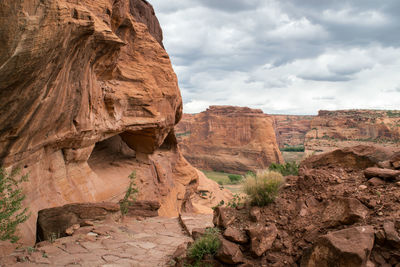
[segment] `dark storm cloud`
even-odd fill
[[[164,31],[164,42],[178,76],[184,102],[185,112],[198,112],[210,104],[227,104],[260,107],[267,112],[275,113],[284,111],[288,113],[314,113],[321,108],[344,108],[378,106],[392,108],[400,105],[400,101],[387,94],[381,94],[379,88],[395,88],[392,93],[397,90],[400,80],[397,76],[400,71],[400,15],[400,1],[394,0],[377,1],[373,0],[334,1],[320,0],[191,0],[184,1],[173,0],[169,1],[152,1]],[[319,101],[309,102],[323,89],[331,96],[338,95],[330,101]],[[270,98],[276,99],[270,103]]]

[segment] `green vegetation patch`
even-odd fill
[[[285,147],[280,149],[281,151],[290,152],[303,152],[305,151],[305,147],[302,145],[298,145],[300,146],[285,146]]]
[[[269,170],[271,171],[275,171],[280,173],[284,176],[293,175],[298,175],[299,168],[299,164],[295,162],[288,162],[284,164],[281,164],[273,163],[269,166]]]
[[[208,228],[203,236],[199,238],[189,247],[188,252],[188,257],[191,259],[195,260],[195,262],[194,266],[198,265],[198,263],[202,260],[205,255],[209,255],[214,256],[217,252],[221,245],[221,243],[218,237],[220,231],[216,228]]]
[[[214,171],[210,171],[202,170],[203,173],[210,179],[216,182],[221,185],[224,185],[235,184],[239,183],[242,178],[242,176],[240,175],[222,172]]]
[[[247,194],[252,205],[260,206],[264,206],[274,201],[278,195],[280,188],[284,185],[285,179],[280,172],[264,170],[257,172],[256,176],[246,176],[243,187],[244,192]]]

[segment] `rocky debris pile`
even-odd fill
[[[225,264],[244,264],[240,266],[395,266],[400,267],[400,185],[397,181],[397,172],[392,160],[394,153],[382,155],[380,149],[375,147],[355,147],[311,157],[302,163],[299,176],[288,176],[286,185],[275,202],[265,207],[253,207],[247,206],[238,208],[220,207],[215,209],[213,222],[221,230],[222,247],[215,259]],[[392,169],[378,168],[389,159]],[[374,168],[374,175],[369,175],[373,172],[368,168]]]
[[[176,125],[175,129],[178,139],[179,146],[186,159],[196,167],[201,169],[222,171],[230,173],[244,173],[250,170],[254,171],[268,167],[272,163],[283,163],[283,159],[277,144],[273,124],[273,118],[258,109],[251,109],[246,107],[226,106],[210,106],[206,111],[193,115],[184,115],[180,123]]]

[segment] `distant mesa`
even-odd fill
[[[196,167],[201,169],[222,171],[233,173],[243,173],[268,167],[272,163],[283,163],[283,159],[277,143],[273,125],[274,121],[272,117],[265,114],[259,109],[252,109],[247,107],[225,106],[210,106],[206,111],[196,114],[184,114],[182,120],[175,128],[176,133],[180,149],[187,160]]]

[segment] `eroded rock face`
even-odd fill
[[[271,115],[274,120],[274,127],[276,134],[277,141],[279,148],[283,148],[287,146],[297,146],[304,145],[306,133],[310,131],[312,119],[316,116],[309,116],[303,115],[305,116],[287,115]]]
[[[331,151],[337,148],[352,146],[359,144],[371,145],[377,143],[387,146],[398,146],[400,139],[400,111],[396,110],[391,111],[369,110],[345,110],[331,111],[321,110],[316,117],[312,120],[310,129],[305,138],[305,144],[306,150],[320,152],[326,152]]]
[[[139,190],[138,200],[157,200],[161,205],[159,215],[177,215],[181,209],[190,209],[190,197],[197,184],[198,174],[181,155],[177,147],[173,128],[181,116],[182,103],[176,77],[167,54],[162,45],[162,32],[152,7],[144,0],[117,1],[107,0],[92,1],[48,0],[5,0],[0,3],[0,137],[0,164],[9,167],[21,166],[29,176],[29,182],[24,185],[25,201],[33,215],[21,230],[25,243],[31,243],[35,240],[36,216],[38,210],[75,202],[88,202],[108,200],[117,202],[121,198],[129,183],[128,175],[135,170],[137,186]]]
[[[204,169],[238,173],[265,168],[271,163],[282,163],[283,161],[281,154],[276,142],[275,133],[273,127],[273,119],[261,111],[244,107],[220,106],[211,106],[205,111],[195,115],[184,115],[182,121],[177,125],[176,129],[179,140],[179,145],[186,159],[197,168]]]

